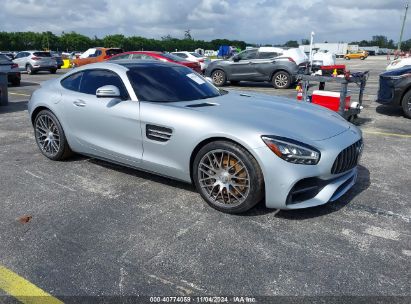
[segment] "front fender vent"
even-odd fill
[[[164,127],[148,124],[146,126],[146,137],[149,139],[161,142],[165,142],[169,141],[172,135],[172,129]]]

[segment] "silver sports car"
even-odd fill
[[[207,203],[218,210],[229,213],[238,213],[246,211],[263,199],[268,208],[295,209],[320,205],[338,199],[355,184],[357,176],[357,166],[363,147],[361,131],[337,114],[321,107],[289,99],[256,94],[219,90],[201,76],[183,66],[155,61],[118,61],[111,63],[98,63],[77,68],[57,79],[45,82],[41,88],[34,92],[29,102],[29,114],[34,127],[36,142],[42,154],[53,160],[62,160],[74,152],[136,168],[194,184]]]

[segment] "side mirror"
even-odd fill
[[[99,98],[118,98],[120,97],[120,93],[119,89],[115,86],[111,85],[105,85],[107,86],[103,86],[97,89],[96,93],[96,97]]]
[[[240,57],[236,55],[232,57],[232,59],[235,63],[236,62],[240,61]]]

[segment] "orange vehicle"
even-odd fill
[[[71,66],[75,67],[80,66],[92,63],[101,62],[110,58],[115,55],[119,54],[123,52],[123,50],[119,48],[109,48],[98,47],[94,48],[91,48],[78,57],[72,60]]]
[[[354,59],[358,59],[365,60],[368,56],[369,55],[368,52],[365,51],[361,51],[359,52],[348,53],[343,57],[347,60]]]

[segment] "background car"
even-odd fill
[[[7,56],[10,60],[13,60],[15,56],[16,55],[12,52],[0,52],[0,54]]]
[[[214,84],[218,86],[224,86],[228,80],[234,85],[241,81],[271,82],[276,89],[285,89],[290,87],[299,71],[300,67],[305,65],[308,61],[307,57],[301,50],[297,48],[285,50],[280,48],[268,47],[260,47],[246,50],[234,56],[227,60],[218,60],[210,63],[206,70],[205,75],[211,78]]]
[[[348,53],[343,57],[347,60],[354,59],[359,59],[364,60],[368,57],[369,53],[365,51],[359,51],[361,52],[356,52]]]
[[[215,209],[229,213],[239,213],[250,209],[264,198],[268,208],[294,209],[318,206],[337,199],[345,193],[355,184],[358,172],[356,168],[363,149],[361,131],[334,112],[308,103],[266,95],[220,90],[189,68],[180,65],[157,61],[131,60],[118,60],[84,66],[73,70],[57,79],[50,80],[32,94],[28,104],[28,109],[35,133],[35,140],[42,154],[52,160],[61,160],[70,156],[71,152],[89,155],[190,183],[194,183],[198,191],[207,203]]]
[[[397,107],[401,106],[404,112],[404,114],[407,118],[411,118],[411,66],[406,66],[401,68],[387,71],[381,74],[379,78],[379,86],[377,102],[387,105],[397,106]]]
[[[211,61],[210,60],[208,57],[204,56],[201,55],[195,52],[192,52],[182,51],[180,52],[175,52],[171,53],[186,60],[193,62],[197,62],[199,63],[201,67],[201,70],[203,73]]]
[[[99,47],[97,48],[91,48],[89,49],[78,57],[74,58],[72,61],[72,66],[74,67],[81,66],[87,64],[99,62],[101,62],[110,58],[115,55],[122,53],[123,53],[123,50],[119,48],[103,48]]]
[[[407,57],[407,58],[398,59],[394,60],[387,66],[386,70],[390,70],[397,69],[407,66],[411,66],[411,57]]]
[[[19,86],[21,81],[21,75],[17,64],[13,63],[13,62],[9,57],[4,54],[0,54],[0,71],[3,72],[7,72],[8,76],[8,82],[9,82],[14,86]]]
[[[57,63],[50,53],[51,52],[39,51],[25,51],[17,53],[13,62],[17,64],[20,70],[25,70],[29,74],[33,74],[39,71],[48,71],[53,74],[55,74],[57,70]]]
[[[53,51],[50,51],[51,54],[54,59],[56,60],[58,70],[59,68],[60,70],[63,65],[64,64],[61,53]]]
[[[127,52],[114,56],[108,60],[117,60],[126,59],[159,60],[165,62],[176,63],[190,68],[199,73],[201,73],[201,67],[199,62],[194,62],[186,60],[180,57],[173,54],[163,52],[147,51],[131,51]]]

